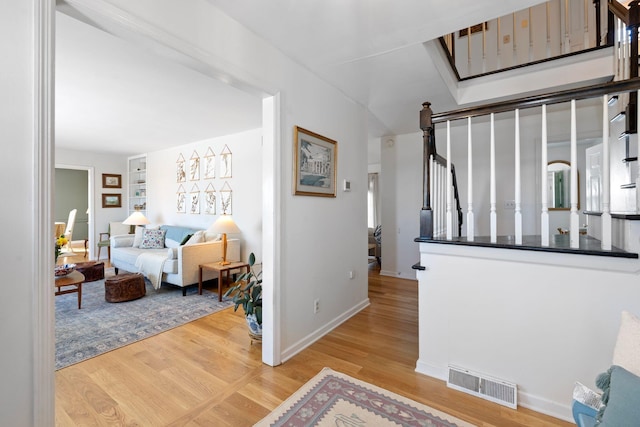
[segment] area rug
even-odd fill
[[[304,385],[270,414],[255,425],[259,427],[270,426],[304,427],[311,426],[342,426],[347,427],[376,426],[469,427],[473,425],[432,408],[373,385],[332,370],[325,367],[321,372]]]
[[[182,297],[182,288],[164,284],[157,292],[146,279],[146,295],[140,299],[118,303],[105,302],[104,279],[99,281],[84,283],[82,289],[82,309],[77,308],[77,294],[68,294],[55,297],[56,366],[57,370],[176,327],[231,306],[232,302],[226,297],[219,303],[215,286],[212,291],[203,288],[203,295],[198,295],[196,286],[187,287],[187,295]],[[105,276],[114,275],[107,270]]]

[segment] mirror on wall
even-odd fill
[[[571,166],[569,162],[559,160],[548,162],[547,171],[547,188],[548,208],[551,210],[570,210],[570,193],[570,186]],[[579,178],[578,181],[578,194],[580,193],[579,188]],[[578,209],[580,209],[580,204],[578,198]]]

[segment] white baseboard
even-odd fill
[[[359,303],[328,323],[295,343],[283,351],[281,355],[281,360],[283,363],[303,350],[343,323],[347,320],[355,315],[371,304],[368,298],[366,299]]]
[[[380,275],[399,278],[411,280],[417,280],[415,274],[412,274],[408,275],[401,272],[398,272],[386,270],[380,270]]]
[[[571,413],[571,409],[569,405],[556,402],[527,393],[518,390],[518,405],[531,410],[569,422],[573,422],[573,418]],[[440,380],[447,382],[448,369],[440,367],[418,360],[416,364],[415,372]],[[568,401],[571,401],[571,395],[568,395]]]

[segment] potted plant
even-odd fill
[[[226,292],[224,296],[232,296],[235,305],[234,310],[235,312],[241,304],[242,305],[250,332],[249,333],[253,339],[260,340],[262,335],[262,286],[261,271],[256,274],[253,267],[255,263],[255,254],[251,253],[248,261],[249,267],[249,272],[241,274]]]

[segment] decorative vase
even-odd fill
[[[255,314],[246,315],[246,321],[249,328],[249,333],[252,338],[257,339],[261,339],[262,333],[262,327],[257,321]]]

